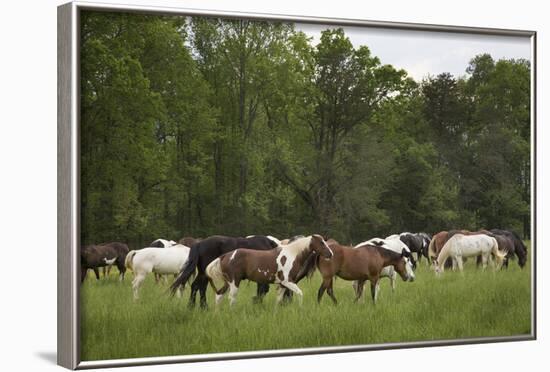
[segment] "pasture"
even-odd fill
[[[531,333],[531,259],[526,266],[522,271],[513,260],[508,270],[495,272],[490,268],[485,271],[477,270],[471,261],[466,263],[464,273],[447,271],[439,278],[422,262],[418,265],[415,283],[406,283],[398,279],[396,291],[392,294],[388,278],[383,279],[377,305],[372,305],[368,283],[363,303],[355,303],[351,282],[336,278],[334,289],[339,304],[335,307],[326,295],[319,307],[316,299],[321,280],[319,273],[298,283],[304,294],[304,303],[300,307],[297,302],[282,306],[275,306],[276,291],[273,285],[261,305],[253,305],[251,300],[256,290],[256,283],[246,282],[241,285],[236,305],[231,309],[226,298],[218,310],[215,309],[213,290],[208,289],[209,310],[187,309],[189,287],[185,290],[182,298],[169,298],[168,287],[172,280],[157,285],[151,275],[144,281],[138,302],[133,301],[131,286],[132,273],[128,272],[124,283],[119,283],[117,270],[113,269],[109,278],[96,281],[91,272],[81,287],[81,360],[91,360],[179,355],[276,349],[350,345],[406,341],[438,340],[487,336],[507,336]]]

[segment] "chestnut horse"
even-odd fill
[[[262,251],[240,248],[225,254],[211,262],[206,269],[206,273],[213,288],[216,292],[216,306],[220,303],[225,293],[229,290],[230,306],[235,303],[238,290],[241,281],[247,279],[260,284],[278,284],[277,304],[282,300],[286,289],[298,294],[300,303],[302,303],[303,295],[296,283],[297,276],[310,253],[314,252],[329,260],[334,255],[327,245],[322,236],[315,234],[308,237],[298,239],[292,242],[267,251]],[[224,282],[222,289],[216,289],[215,282]]]
[[[404,281],[414,281],[415,277],[409,257],[410,253],[404,250],[400,253],[375,245],[368,244],[357,247],[342,246],[334,242],[328,246],[334,252],[334,256],[331,260],[317,259],[317,266],[322,276],[323,280],[318,292],[318,302],[320,302],[325,291],[328,293],[334,304],[338,304],[333,292],[333,282],[335,275],[345,280],[358,281],[355,302],[361,297],[365,280],[371,280],[371,293],[373,301],[375,304],[378,296],[379,282],[381,273],[386,266],[393,266],[394,268]]]

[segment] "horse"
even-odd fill
[[[489,235],[497,240],[498,247],[500,251],[506,254],[503,262],[502,267],[507,269],[509,264],[509,260],[514,258],[515,250],[514,242],[506,235],[499,235],[490,233],[486,235]],[[478,266],[482,263],[480,257],[478,256],[477,264]]]
[[[433,237],[429,234],[424,232],[421,232],[416,234],[418,236],[422,239],[422,249],[421,253],[427,260],[428,266],[429,264],[429,257],[428,248],[430,243]]]
[[[184,245],[177,244],[164,249],[159,249],[156,247],[149,247],[138,250],[133,250],[128,253],[125,260],[125,267],[134,272],[134,278],[132,284],[134,300],[139,299],[139,289],[142,283],[148,274],[152,272],[157,275],[174,274],[178,274],[189,257],[190,248]]]
[[[404,281],[414,281],[415,277],[409,257],[410,253],[404,248],[400,254],[392,250],[368,243],[353,247],[345,246],[334,243],[328,245],[334,254],[331,260],[317,259],[317,267],[321,274],[323,280],[318,292],[317,300],[319,304],[325,291],[326,291],[335,305],[337,302],[333,290],[333,282],[335,275],[345,280],[352,280],[358,282],[355,301],[358,301],[362,295],[364,284],[366,280],[371,280],[371,293],[374,304],[377,300],[379,287],[379,281],[383,271],[388,267],[393,267],[399,274]]]
[[[400,253],[404,252],[404,256],[409,259],[413,270],[416,268],[416,263],[412,254],[406,244],[399,239],[391,239],[387,240],[379,238],[374,238],[367,241],[358,244],[353,247],[358,248],[362,246],[369,245],[378,246],[395,252]],[[386,267],[381,271],[380,278],[388,277],[390,280],[392,291],[395,291],[396,285],[397,273],[392,265]],[[353,288],[357,294],[359,290],[358,287],[359,283],[358,281],[353,281]]]
[[[179,240],[178,239],[178,244],[184,245],[188,247],[192,247],[193,245],[203,239],[199,238],[187,237],[184,237]]]
[[[282,241],[270,235],[266,235],[265,237],[272,241],[278,246],[282,244]],[[248,239],[249,238],[252,238],[256,236],[263,236],[261,235],[250,235],[245,237]]]
[[[238,248],[247,248],[255,250],[268,250],[277,247],[276,243],[264,236],[255,236],[251,238],[239,238],[223,236],[212,236],[194,244],[191,248],[188,260],[181,270],[178,276],[170,287],[172,296],[176,292],[178,288],[184,286],[196,269],[197,274],[191,286],[191,292],[188,306],[193,308],[195,304],[197,291],[200,291],[200,304],[202,308],[207,308],[206,297],[206,292],[208,284],[208,279],[205,273],[205,269],[210,263],[223,254],[229,252],[233,251]],[[260,302],[269,289],[269,285],[258,284],[257,289],[257,296],[253,299]]]
[[[463,272],[463,258],[481,255],[483,267],[485,269],[492,253],[497,262],[497,269],[501,266],[506,255],[498,249],[498,244],[496,239],[490,236],[484,234],[468,235],[457,233],[450,238],[445,244],[437,257],[434,261],[436,276],[444,271],[445,261],[450,257],[457,263],[460,271]]]
[[[415,234],[408,232],[404,232],[400,234],[389,235],[391,236],[386,237],[386,240],[398,239],[402,241],[409,248],[410,252],[413,252],[417,254],[417,261],[420,262],[424,248],[424,239],[419,234]]]
[[[88,269],[92,269],[94,272],[96,277],[99,281],[99,273],[98,268],[115,264],[119,271],[119,280],[124,280],[124,276],[126,269],[124,263],[126,256],[129,251],[127,244],[116,242],[111,243],[105,243],[98,245],[90,245],[81,247],[81,283],[83,282],[86,276]]]
[[[508,263],[510,256],[514,256],[514,246],[512,242],[507,237],[503,236],[496,235],[489,231],[484,229],[481,229],[477,231],[459,230],[450,230],[447,236],[447,240],[456,234],[471,235],[476,235],[483,234],[495,238],[497,241],[499,251],[506,253],[506,256],[503,262],[502,267],[508,267]],[[476,261],[476,265],[479,267],[482,263],[482,256],[478,255]],[[448,258],[446,267],[455,267],[457,263],[454,260],[450,266],[449,262]]]
[[[448,238],[448,231],[443,231],[436,233],[432,238],[428,247],[428,260],[430,263],[436,259],[441,251],[445,243],[447,242]]]
[[[179,244],[172,240],[169,240],[161,239],[160,238],[153,241],[153,242],[149,244],[149,247],[163,248],[167,248],[173,246],[177,244]]]
[[[493,229],[489,231],[495,235],[507,237],[513,244],[514,248],[514,252],[510,255],[510,259],[514,257],[514,255],[518,257],[518,263],[521,268],[525,266],[527,259],[527,248],[517,233],[511,231],[499,229]]]
[[[278,290],[277,303],[280,303],[287,289],[298,295],[301,304],[303,300],[303,294],[296,282],[297,275],[300,271],[310,253],[314,252],[326,259],[332,259],[333,253],[324,240],[322,236],[316,234],[298,239],[291,243],[266,251],[262,251],[240,248],[218,257],[207,266],[206,273],[212,286],[216,292],[216,306],[220,303],[225,293],[229,290],[230,305],[235,304],[240,282],[246,278],[259,284],[279,284]],[[224,283],[222,288],[218,290],[215,285],[216,280]]]

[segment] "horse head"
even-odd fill
[[[333,257],[333,251],[331,250],[322,236],[317,234],[313,234],[311,237],[310,248],[317,253],[323,257],[329,259]]]
[[[409,251],[403,249],[401,253],[400,258],[394,266],[395,269],[399,274],[404,281],[411,281],[411,282],[415,280],[415,276],[412,263],[410,259],[411,255]]]

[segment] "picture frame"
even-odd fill
[[[246,19],[264,21],[298,22],[312,25],[347,26],[392,30],[442,32],[479,35],[530,37],[531,43],[531,151],[531,261],[536,262],[537,249],[536,234],[536,114],[536,32],[532,31],[402,23],[366,20],[327,18],[270,14],[198,10],[182,8],[167,8],[152,6],[121,5],[75,1],[58,7],[58,192],[58,252],[57,285],[58,325],[58,364],[69,369],[79,369],[191,362],[298,355],[439,346],[531,340],[536,340],[536,265],[531,265],[531,333],[522,335],[389,343],[343,346],[334,346],[275,350],[220,353],[91,361],[81,361],[80,326],[80,217],[81,213],[80,196],[80,54],[80,16],[83,11],[123,12],[136,14],[220,17],[232,19]]]

